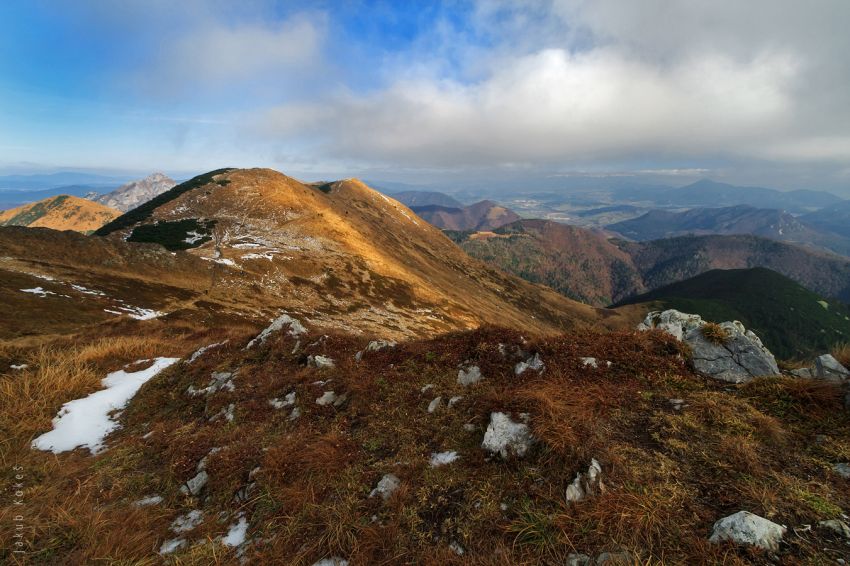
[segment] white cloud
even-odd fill
[[[273,79],[275,73],[289,73],[310,68],[320,62],[320,50],[324,33],[324,22],[302,15],[274,24],[248,22],[231,25],[221,22],[211,21],[183,35],[179,35],[163,45],[152,70],[148,70],[150,78],[166,88],[170,85],[180,85],[197,87],[260,78],[264,75]]]
[[[793,58],[781,53],[766,54],[744,64],[716,54],[690,59],[662,72],[652,65],[628,58],[615,50],[607,48],[572,54],[563,49],[547,49],[525,56],[501,60],[487,78],[471,84],[425,77],[397,81],[381,92],[366,96],[347,94],[314,103],[281,106],[264,114],[256,126],[268,135],[284,139],[310,137],[321,151],[344,157],[395,161],[408,164],[454,166],[512,162],[553,163],[597,156],[621,156],[631,152],[671,151],[691,154],[709,151],[731,142],[756,142],[785,123],[790,106],[788,86],[797,72]]]

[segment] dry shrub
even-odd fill
[[[729,331],[724,328],[719,324],[711,322],[706,322],[701,329],[703,336],[710,342],[717,345],[723,345],[730,337]]]

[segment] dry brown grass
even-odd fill
[[[840,363],[846,367],[850,368],[850,342],[843,342],[845,343],[838,344],[832,348],[831,353]]]

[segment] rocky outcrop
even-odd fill
[[[773,355],[753,332],[748,330],[738,321],[721,323],[710,327],[713,331],[710,336],[705,335],[707,322],[697,315],[687,314],[672,309],[661,312],[650,312],[644,321],[638,326],[638,330],[661,329],[690,346],[694,368],[701,373],[713,378],[734,383],[743,383],[759,376],[778,375],[780,372]]]
[[[777,551],[787,528],[755,514],[745,511],[739,512],[719,520],[714,525],[713,532],[709,540],[714,543],[729,541],[742,545],[754,546],[769,551]]]
[[[176,185],[175,181],[162,173],[156,172],[143,179],[130,182],[109,193],[93,197],[94,201],[114,209],[126,212],[140,205],[169,190]]]

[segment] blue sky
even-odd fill
[[[163,170],[179,175],[226,165],[272,167],[303,178],[361,176],[419,183],[485,184],[488,179],[541,179],[576,173],[658,175],[684,182],[702,176],[743,183],[845,190],[850,186],[850,40],[843,25],[850,20],[850,2],[822,0],[805,5],[789,0],[674,2],[667,0],[500,0],[427,2],[351,1],[330,2],[106,0],[0,2],[0,172],[31,172],[75,168],[111,172]]]

